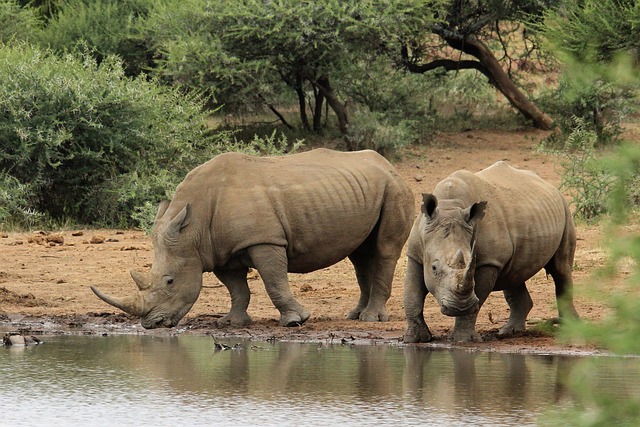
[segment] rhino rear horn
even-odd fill
[[[90,286],[91,290],[101,299],[107,303],[127,313],[137,317],[142,317],[145,313],[143,301],[142,295],[138,294],[136,296],[125,299],[120,299],[112,297],[103,293],[93,286]]]
[[[183,209],[170,221],[167,227],[167,237],[171,240],[176,239],[182,229],[189,225],[191,217],[191,211],[190,204],[187,203]]]
[[[463,254],[461,250],[462,249],[458,249],[453,258],[451,267],[453,268],[460,269],[464,268],[466,266]]]
[[[150,283],[146,276],[134,270],[130,270],[130,274],[137,286],[139,290],[143,290],[149,287]]]

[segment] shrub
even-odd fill
[[[571,134],[577,125],[583,129],[578,132],[586,130],[592,131],[596,137],[595,146],[602,146],[611,144],[618,140],[622,132],[622,122],[632,109],[634,96],[632,91],[624,86],[610,83],[603,79],[597,79],[592,81],[576,80],[565,74],[561,79],[559,85],[552,91],[541,96],[540,103],[546,111],[554,117],[555,123],[561,132],[552,135],[550,142],[556,144],[560,143],[564,135]]]
[[[29,8],[21,8],[15,0],[0,0],[0,43],[7,43],[11,41],[25,41],[37,37],[40,31],[39,23],[33,10]]]
[[[25,46],[0,48],[0,138],[4,147],[0,154],[0,171],[10,175],[33,192],[33,203],[29,208],[59,218],[69,217],[84,223],[99,223],[105,225],[127,225],[136,205],[166,197],[165,191],[182,178],[187,171],[220,150],[226,135],[211,135],[205,125],[205,117],[199,101],[140,78],[133,80],[126,78],[120,62],[114,57],[108,57],[99,65],[89,56],[66,55],[60,58],[48,52]],[[161,170],[169,171],[166,175],[158,174]]]
[[[32,206],[31,200],[33,196],[32,192],[28,185],[22,183],[7,173],[0,172],[0,228],[5,229],[20,228],[29,227],[40,222],[44,219],[44,215],[29,206]]]
[[[56,5],[56,10],[47,23],[42,33],[40,44],[61,53],[73,51],[88,45],[99,63],[109,55],[118,55],[123,59],[126,75],[135,76],[148,69],[153,64],[153,54],[138,33],[138,23],[146,17],[155,2],[151,0],[120,1],[114,0],[66,0]]]
[[[566,138],[562,152],[563,159],[561,163],[563,169],[561,177],[561,188],[566,189],[571,195],[573,204],[575,208],[575,215],[587,221],[596,219],[601,215],[609,212],[607,200],[613,181],[611,174],[604,168],[597,158],[596,146],[598,139],[596,132],[586,125],[583,119],[574,118],[574,128]]]
[[[599,322],[571,321],[561,329],[561,339],[594,345],[617,354],[637,356],[640,352],[640,301],[637,297],[639,291],[640,275],[640,238],[634,233],[630,233],[624,226],[629,223],[635,209],[627,202],[637,190],[635,184],[640,173],[640,150],[635,142],[618,147],[614,155],[601,162],[601,166],[613,179],[609,196],[612,214],[609,226],[606,230],[606,242],[611,256],[606,266],[591,281],[591,289],[598,298],[607,298],[607,305],[611,309],[605,318]],[[592,361],[586,359],[567,379],[567,385],[575,394],[577,404],[545,415],[542,425],[619,426],[637,426],[640,422],[640,396],[633,387],[628,394],[602,386],[602,376],[599,382]],[[624,281],[619,285],[620,265],[625,265],[629,273],[624,275]],[[602,289],[611,287],[615,283],[617,290],[611,294],[603,295]]]

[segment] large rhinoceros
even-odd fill
[[[439,304],[442,314],[455,317],[455,324],[450,339],[457,341],[481,341],[475,329],[477,313],[491,291],[503,291],[510,310],[509,322],[498,331],[503,336],[525,330],[526,317],[533,305],[525,282],[543,268],[551,275],[555,283],[557,300],[560,317],[568,316],[577,317],[572,298],[572,270],[576,241],[576,233],[570,210],[563,196],[555,187],[544,181],[533,172],[517,169],[504,162],[498,162],[475,174],[463,170],[455,172],[437,184],[433,194],[424,194],[421,212],[415,220],[408,242],[408,262],[405,280],[404,299],[407,327],[404,337],[404,342],[428,342],[433,338],[425,322],[423,313],[426,294],[431,292]]]
[[[278,157],[254,157],[237,153],[221,154],[190,172],[178,187],[172,200],[160,203],[153,232],[154,260],[148,278],[132,270],[131,274],[139,289],[134,296],[123,299],[111,297],[92,287],[93,292],[104,301],[142,319],[144,328],[173,327],[188,312],[199,296],[203,273],[212,271],[227,288],[231,297],[231,311],[219,320],[219,325],[245,325],[252,322],[246,311],[251,297],[246,277],[250,267],[258,270],[273,303],[280,313],[280,325],[291,326],[305,322],[311,315],[293,296],[288,283],[288,272],[305,273],[330,266],[347,257],[353,263],[361,292],[359,301],[347,318],[368,321],[388,320],[385,309],[391,290],[393,274],[413,221],[415,200],[407,184],[388,161],[374,151],[343,153],[326,149]]]

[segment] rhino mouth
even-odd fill
[[[453,303],[444,299],[440,302],[441,313],[448,316],[455,317],[464,316],[476,313],[479,309],[479,303],[477,298],[473,298],[468,304],[462,305]]]
[[[149,318],[149,317],[142,319],[141,324],[145,329],[170,328],[176,326],[178,322],[170,317],[158,316],[153,318]]]

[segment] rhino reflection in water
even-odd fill
[[[246,276],[250,267],[258,270],[271,300],[280,313],[280,325],[293,326],[305,322],[311,315],[294,297],[288,284],[287,272],[304,273],[328,267],[347,257],[353,262],[361,292],[360,299],[347,318],[369,321],[387,320],[386,305],[396,264],[410,231],[414,215],[414,198],[407,184],[388,161],[373,151],[342,153],[323,148],[299,154],[277,157],[254,157],[236,153],[221,154],[190,172],[178,187],[172,200],[160,204],[153,232],[154,259],[149,277],[132,271],[138,290],[132,297],[120,299],[109,296],[92,287],[97,296],[112,305],[141,318],[144,328],[173,327],[188,312],[199,296],[203,272],[212,271],[229,290],[231,298],[231,311],[217,322],[222,325],[245,325],[251,323],[247,310],[251,298]]]
[[[467,171],[457,171],[439,183],[432,194],[424,194],[421,212],[415,220],[408,242],[408,262],[405,280],[404,299],[407,327],[404,337],[404,342],[428,342],[432,336],[425,322],[423,312],[426,295],[431,292],[439,304],[443,314],[456,317],[451,339],[457,341],[481,341],[474,327],[479,310],[491,291],[503,291],[510,310],[509,322],[498,331],[502,336],[525,330],[526,317],[533,305],[525,282],[543,268],[551,275],[555,283],[557,300],[560,317],[578,317],[572,301],[572,270],[576,241],[576,234],[570,210],[562,194],[555,188],[532,172],[516,169],[503,162],[499,162],[475,174]]]

